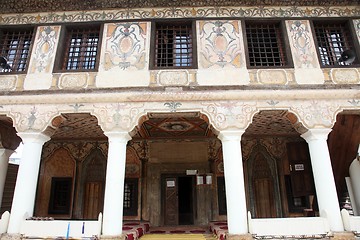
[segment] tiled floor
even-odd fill
[[[149,233],[155,233],[160,234],[173,233],[182,234],[180,233],[197,234],[210,234],[209,227],[207,226],[196,226],[190,225],[192,226],[183,225],[181,226],[176,226],[156,227],[150,227],[150,229]]]
[[[210,234],[168,234],[164,233],[160,234],[153,234],[149,233],[151,234],[147,234],[141,237],[140,240],[160,240],[164,239],[169,240],[216,240],[218,239],[214,236]]]

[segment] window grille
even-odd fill
[[[53,177],[52,179],[51,188],[51,192],[49,206],[49,214],[68,214],[70,210],[70,203],[72,192],[72,178],[64,177]]]
[[[95,28],[75,28],[67,30],[66,39],[66,52],[63,65],[61,70],[88,70],[96,68],[97,56],[99,40],[100,31],[99,27]]]
[[[125,183],[124,188],[124,202],[123,204],[124,208],[131,208],[132,198],[132,185],[128,183]]]
[[[351,65],[351,63],[346,63],[338,61],[343,51],[350,49],[353,49],[353,45],[351,39],[350,32],[348,28],[346,23],[322,22],[314,22],[314,29],[318,46],[319,55],[320,57],[320,61],[322,66],[344,65]]]
[[[286,59],[285,48],[283,41],[282,31],[279,23],[246,23],[246,32],[248,47],[248,52],[249,62],[250,66],[269,67],[279,67],[287,65]]]
[[[155,45],[155,67],[160,68],[172,68],[176,67],[181,68],[186,68],[193,67],[193,37],[192,28],[191,24],[156,24]]]
[[[24,72],[28,65],[30,57],[30,48],[32,44],[33,34],[33,30],[3,30],[0,34],[0,56],[4,57],[7,61],[7,65],[2,72]]]
[[[127,178],[125,179],[124,188],[124,199],[123,203],[124,215],[127,216],[135,216],[139,213],[137,213],[138,207],[138,179],[136,178]]]

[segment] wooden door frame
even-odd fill
[[[194,224],[196,219],[195,213],[196,215],[196,188],[195,184],[196,184],[194,176],[190,176],[182,173],[164,173],[160,175],[161,195],[161,222],[165,227],[165,214],[166,200],[165,196],[166,188],[166,178],[176,178],[176,182],[177,186],[176,187],[178,192],[178,178],[181,177],[192,177],[193,179],[192,196],[192,200],[193,208],[192,206],[193,218],[193,219]]]

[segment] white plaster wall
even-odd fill
[[[250,81],[249,73],[248,73],[247,69],[219,69],[215,70],[203,69],[199,69],[197,72],[197,84],[206,86],[213,85],[217,85],[215,86],[224,85],[248,85]]]
[[[96,81],[96,87],[100,88],[119,87],[128,87],[145,86],[149,86],[150,82],[150,71],[123,71],[115,69],[113,69],[113,70],[105,72],[100,72],[97,74]]]

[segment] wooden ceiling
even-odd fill
[[[360,142],[360,114],[359,112],[356,114],[341,114],[337,116],[337,120],[334,126],[332,131],[329,135],[328,139],[328,143],[330,155],[332,162],[332,166],[334,170],[334,176],[338,192],[339,195],[345,192],[346,188],[345,183],[345,177],[349,176],[349,167],[352,162],[355,158]]]
[[[136,140],[143,139],[153,140],[170,139],[196,139],[215,138],[217,137],[212,128],[207,117],[199,112],[192,112],[188,113],[150,113],[143,117],[140,123],[132,133],[132,138]],[[61,122],[57,128],[53,129],[51,138],[54,140],[106,140],[106,137],[98,123],[97,118],[87,113],[73,113],[71,114],[62,114],[62,118]],[[246,130],[244,136],[250,137],[257,136],[265,136],[290,137],[299,136],[299,134],[293,127],[286,115],[288,111],[261,111],[255,115],[251,124]]]

